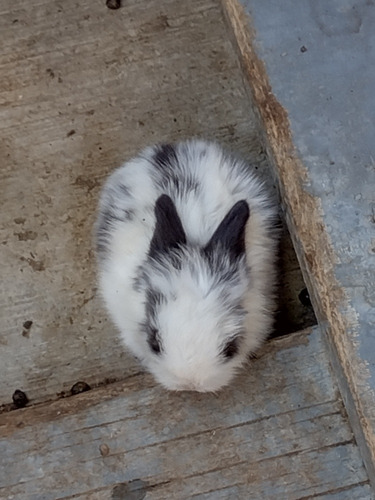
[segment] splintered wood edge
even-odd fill
[[[314,197],[305,190],[304,186],[308,180],[308,171],[296,154],[294,146],[287,112],[273,94],[264,63],[257,55],[254,46],[255,34],[249,17],[238,0],[222,0],[225,15],[231,28],[239,53],[240,61],[256,107],[256,112],[261,121],[269,156],[273,164],[282,199],[286,220],[297,255],[320,325],[325,328],[332,362],[346,407],[372,483],[375,484],[375,439],[373,425],[370,418],[374,402],[367,380],[368,370],[363,360],[360,359],[354,345],[355,335],[358,330],[355,313],[348,302],[345,291],[335,278],[334,271],[337,260],[323,221],[323,215],[319,198]]]

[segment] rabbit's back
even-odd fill
[[[261,185],[247,164],[227,154],[216,143],[207,143],[203,141],[193,140],[172,145],[160,145],[147,148],[137,157],[118,169],[108,180],[102,194],[97,235],[99,253],[105,250],[112,232],[117,230],[128,231],[130,235],[140,227],[144,227],[144,236],[151,238],[154,222],[153,208],[158,197],[162,194],[170,195],[175,204],[184,228],[188,242],[192,244],[205,245],[224,216],[237,201],[244,199],[248,202],[251,211],[263,212],[265,221],[271,214],[268,201],[265,197]]]

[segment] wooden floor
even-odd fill
[[[2,463],[0,470],[0,498],[40,499],[74,498],[95,500],[116,499],[286,499],[290,500],[310,498],[348,500],[373,498],[364,468],[336,387],[330,375],[327,357],[317,329],[294,334],[273,341],[235,382],[233,386],[216,395],[192,393],[169,393],[158,387],[149,375],[139,374],[128,380],[54,402],[3,414],[1,422],[0,452]]]
[[[146,144],[195,136],[218,140],[251,160],[270,187],[274,187],[251,104],[218,0],[124,0],[121,10],[108,10],[104,0],[25,1],[0,1],[0,152],[2,164],[0,171],[0,258],[2,265],[2,286],[0,292],[0,415],[0,498],[33,500],[67,498],[92,499],[194,498],[232,499],[373,499],[364,468],[328,365],[327,357],[318,330],[306,331],[273,341],[231,387],[216,395],[170,394],[158,387],[123,349],[96,296],[95,267],[91,236],[99,189],[106,175]],[[278,331],[294,331],[315,321],[312,311],[297,298],[305,286],[289,240],[284,237],[282,251],[281,319]],[[26,409],[12,410],[12,393],[18,388],[26,392],[31,402]],[[93,390],[76,396],[66,397],[77,380],[89,383]]]

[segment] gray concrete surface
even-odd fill
[[[322,292],[316,301],[321,303],[322,319],[327,318],[329,323],[328,335],[333,337],[334,347],[339,354],[337,366],[348,379],[348,406],[355,406],[358,422],[365,434],[370,453],[369,459],[373,461],[375,446],[375,173],[375,6],[373,0],[302,0],[297,2],[290,0],[240,0],[248,16],[247,21],[256,55],[264,66],[268,78],[269,102],[259,106],[271,110],[271,93],[280,105],[291,131],[295,151],[288,154],[296,156],[306,170],[303,174],[289,172],[289,179],[302,179],[306,202],[305,209],[301,195],[297,209],[304,214],[305,234],[297,234],[296,239],[301,238],[301,260],[309,245],[315,255],[320,254],[320,270],[307,265],[307,272],[317,275],[320,271],[320,282],[331,280],[335,289],[332,294]],[[320,211],[324,241],[328,241],[330,249],[319,243],[316,233],[312,232],[309,244],[309,225],[313,227],[314,212],[310,212],[307,204],[309,195],[313,197]],[[285,185],[284,189],[290,202],[294,195],[291,186]],[[296,210],[291,207],[291,218],[296,219]],[[277,124],[271,135],[277,136]],[[310,252],[310,264],[316,262]],[[247,56],[241,41],[244,58]],[[248,77],[251,81],[251,64]]]
[[[84,380],[93,386],[125,378],[138,372],[139,366],[119,344],[117,332],[104,313],[96,293],[95,262],[92,245],[92,230],[100,188],[106,175],[147,144],[196,136],[215,139],[241,153],[254,163],[261,175],[270,180],[269,170],[235,53],[217,0],[199,0],[194,2],[129,0],[117,11],[108,10],[104,0],[95,2],[70,0],[60,3],[38,0],[28,2],[0,0],[0,31],[2,42],[0,49],[0,150],[1,158],[0,181],[1,212],[0,219],[0,252],[2,285],[0,295],[0,404],[11,404],[13,390],[25,390],[32,403],[54,399],[64,393],[78,380]],[[291,245],[285,240],[283,255],[283,330],[296,330],[311,322],[311,314],[299,303],[298,294],[304,285]],[[23,328],[26,321],[33,321],[30,329]]]

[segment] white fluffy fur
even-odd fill
[[[124,211],[132,211],[131,220],[116,220],[112,223],[107,251],[99,261],[99,281],[102,294],[110,314],[120,331],[123,342],[164,387],[175,390],[215,391],[228,384],[249,354],[255,351],[270,331],[274,306],[273,291],[275,276],[275,259],[277,232],[273,227],[276,213],[261,184],[254,176],[250,168],[244,169],[241,162],[229,156],[216,144],[193,140],[174,146],[184,173],[189,172],[199,181],[200,189],[182,193],[171,185],[163,192],[155,182],[155,166],[151,163],[155,150],[149,147],[135,159],[126,163],[110,176],[103,191],[100,204],[100,214],[111,204],[119,219]],[[145,290],[135,290],[134,283],[146,258],[155,225],[154,205],[157,199],[164,192],[174,201],[191,249],[180,270],[172,268],[167,272],[162,267],[151,276],[152,285],[167,297],[167,301],[161,305],[158,316],[158,326],[164,350],[160,355],[151,352],[145,333],[140,326],[145,320]],[[250,273],[244,273],[234,287],[226,291],[232,297],[239,297],[247,313],[244,318],[228,312],[223,306],[221,285],[215,286],[215,278],[193,248],[205,246],[220,223],[238,200],[246,200],[250,208],[250,215],[246,228],[246,259]],[[238,322],[243,323],[246,333],[239,353],[229,360],[222,361],[219,354],[224,342],[229,339],[234,328],[238,328]],[[122,183],[129,189],[130,195],[119,197],[115,187]]]

